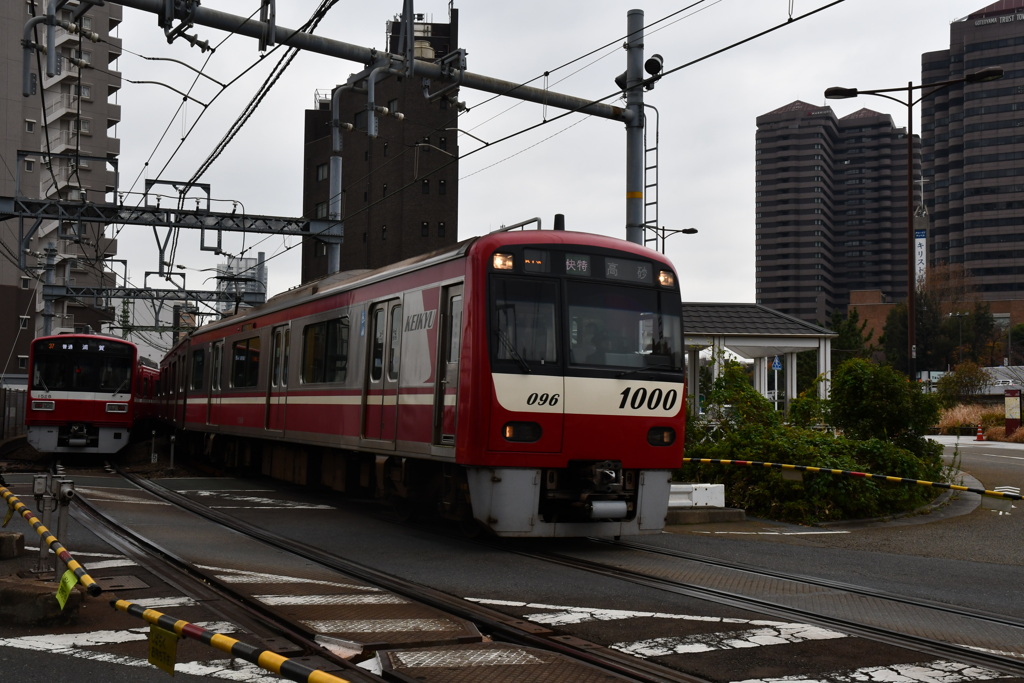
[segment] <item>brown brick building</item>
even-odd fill
[[[341,270],[375,268],[455,243],[458,238],[458,199],[457,88],[432,101],[424,97],[422,79],[391,76],[376,83],[375,104],[403,114],[405,118],[378,116],[379,134],[375,139],[366,135],[366,94],[349,93],[342,96],[340,122],[354,124],[355,130],[342,133],[342,215],[344,223],[344,241],[341,248]],[[310,219],[327,219],[329,204],[329,163],[332,147],[331,122],[331,94],[318,98],[316,109],[306,111],[305,128],[303,215]],[[434,23],[417,14],[414,35],[419,60],[440,59],[458,47],[458,10],[452,9],[449,23]],[[313,237],[303,242],[302,282],[322,277],[327,271],[327,245]],[[398,52],[399,19],[387,24],[391,52]],[[434,92],[443,85],[435,82]]]

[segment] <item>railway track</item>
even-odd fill
[[[521,555],[575,569],[681,595],[815,625],[875,641],[922,652],[940,658],[986,668],[1012,676],[1024,677],[1024,620],[895,595],[856,586],[799,575],[781,573],[647,544],[620,540],[588,539],[587,543],[567,552],[516,550]]]
[[[558,552],[551,552],[552,543],[499,541],[493,544],[496,556],[512,551],[546,564],[556,564],[571,570],[559,579],[579,585],[627,583],[643,587],[644,600],[657,591],[670,595],[662,603],[718,604],[710,611],[691,614],[736,614],[741,611],[750,624],[812,624],[847,635],[836,640],[806,642],[802,654],[786,654],[788,647],[799,653],[801,645],[746,649],[741,656],[724,651],[718,655],[687,651],[640,651],[624,648],[593,626],[569,627],[554,619],[535,618],[541,609],[564,609],[525,600],[521,609],[498,600],[471,601],[378,571],[372,566],[340,557],[326,548],[337,547],[336,538],[304,545],[287,537],[291,532],[277,520],[283,536],[245,522],[243,511],[221,512],[196,502],[194,492],[191,497],[135,477],[134,482],[146,496],[159,495],[169,508],[188,508],[217,523],[323,568],[410,598],[455,618],[471,621],[486,638],[571,658],[594,671],[595,680],[696,681],[763,681],[783,676],[794,681],[803,681],[800,671],[814,672],[808,680],[848,680],[847,663],[873,671],[878,661],[893,661],[892,669],[952,666],[951,680],[965,681],[1024,676],[1022,622],[1011,617],[991,615],[889,595],[845,584],[739,565],[646,543],[585,539],[557,543]],[[297,643],[304,654],[331,642],[298,622],[298,636],[279,636],[279,642]],[[231,495],[230,488],[248,489],[251,485],[227,484],[224,496],[200,497],[214,505],[236,505],[250,494]],[[636,629],[637,642],[643,642],[650,630],[686,634],[692,629],[640,625],[619,630],[619,634]],[[414,676],[384,670],[387,680],[432,680],[430,675]],[[587,605],[585,592],[574,592],[564,605]],[[201,568],[200,581],[217,580],[217,573]],[[612,588],[623,597],[634,594],[631,588]],[[808,648],[814,651],[815,661],[806,661]],[[876,623],[887,619],[898,621],[896,626]],[[255,622],[269,624],[271,620],[258,615]],[[531,571],[552,574],[536,564]],[[298,639],[311,634],[312,646]],[[303,502],[317,502],[303,492]],[[521,672],[507,680],[524,680]],[[331,519],[329,509],[319,521]],[[444,673],[452,673],[450,660]],[[966,619],[976,626],[963,627]]]
[[[572,680],[674,682],[701,683],[705,680],[572,637],[563,636],[551,630],[339,557],[319,547],[294,541],[198,503],[185,496],[138,477],[122,473],[143,495],[155,498],[254,541],[316,567],[316,571],[333,572],[370,587],[371,591],[384,591],[449,616],[452,620],[470,623],[483,635],[486,647],[522,648],[529,658],[538,653],[549,653],[553,659],[530,674],[530,680],[562,680],[566,670],[575,670]],[[279,642],[295,643],[305,655],[321,657],[353,680],[370,680],[365,670],[354,668],[350,660],[367,659],[382,648],[388,651],[378,659],[388,680],[431,680],[431,672],[425,667],[409,678],[400,670],[404,651],[400,643],[387,644],[387,637],[364,634],[364,647],[342,638],[315,632],[307,620],[290,617],[260,601],[225,578],[223,567],[218,571],[189,559],[189,551],[170,547],[166,541],[154,541],[128,530],[128,525],[103,513],[85,494],[78,499],[89,525],[104,524],[104,540],[152,566],[154,553],[170,565],[165,578],[188,594],[206,587],[239,606],[232,616],[242,622],[263,625],[278,633]],[[474,647],[468,638],[456,643],[446,643],[452,653],[464,652]],[[349,659],[323,650],[326,644],[349,649]],[[450,675],[457,656],[449,654],[443,656],[445,675]],[[506,648],[499,656],[508,661],[524,656]],[[523,670],[516,673],[504,666],[508,680],[522,680]],[[274,572],[255,565],[245,571],[262,575]],[[486,679],[500,680],[492,666]],[[430,643],[417,643],[413,646],[423,651]],[[284,560],[274,559],[275,566],[280,566]],[[183,585],[196,580],[199,584]]]

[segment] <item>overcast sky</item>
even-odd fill
[[[614,77],[625,70],[626,11],[642,8],[648,25],[674,14],[646,31],[646,54],[661,53],[667,71],[780,25],[780,29],[662,78],[645,99],[660,112],[659,223],[671,229],[698,228],[699,234],[671,236],[666,251],[680,272],[684,301],[754,302],[754,142],[756,117],[796,100],[825,105],[823,91],[833,84],[871,90],[920,82],[921,53],[949,48],[949,24],[990,3],[959,0],[846,0],[804,19],[795,19],[830,4],[830,0],[737,0],[612,2],[458,0],[461,47],[467,50],[469,72],[515,82],[531,81],[549,70],[548,87],[561,93],[598,100],[614,92]],[[126,8],[120,32],[125,54],[115,63],[125,80],[118,97],[123,116],[115,134],[121,139],[121,191],[141,191],[144,179],[185,180],[193,176],[248,103],[285,51],[279,48],[245,76],[238,76],[259,58],[257,41],[197,25],[191,32],[219,47],[211,56],[179,39],[169,46],[153,15]],[[537,216],[549,227],[554,213],[565,213],[568,228],[625,237],[625,126],[609,120],[572,115],[485,149],[470,136],[460,136],[460,239]],[[245,126],[199,180],[211,184],[215,211],[230,211],[233,199],[246,213],[296,217],[301,215],[303,111],[314,107],[316,91],[327,92],[363,65],[303,52],[294,61]],[[562,113],[464,88],[458,98],[469,106],[458,127],[489,143]],[[385,48],[385,24],[401,12],[401,3],[339,1],[316,30],[317,35],[365,47]],[[295,239],[231,235],[223,243],[228,252],[267,253],[271,295],[297,285],[300,269]],[[119,256],[131,259],[129,276],[137,286],[159,258],[151,231],[130,226],[119,234]],[[864,107],[891,114],[897,126],[906,126],[907,107],[876,97],[829,102],[840,117]],[[173,260],[194,269],[211,268],[224,259],[199,250],[198,233],[185,231]],[[311,0],[278,1],[278,26],[295,28],[304,23],[319,3]],[[185,93],[197,76],[182,64],[153,62],[142,57],[164,56],[185,62],[228,88],[202,78],[190,94],[201,106],[163,87],[127,81],[158,81]],[[258,10],[258,0],[204,0],[203,6],[242,16]],[[414,9],[432,21],[448,22],[448,2],[421,0]],[[208,273],[186,272],[188,288],[213,288]],[[563,69],[557,68],[608,43],[613,46]]]

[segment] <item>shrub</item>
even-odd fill
[[[840,436],[781,423],[770,403],[756,392],[740,369],[729,369],[716,382],[708,397],[720,405],[732,406],[732,419],[692,420],[687,432],[686,457],[722,460],[740,460],[862,472],[931,481],[942,480],[941,446],[922,437],[938,420],[937,403],[899,373],[855,358],[836,369],[832,401],[822,402],[810,393],[797,402],[796,418],[807,424],[817,424],[820,417],[830,414],[846,432]],[[686,464],[678,475],[683,480],[726,484],[727,501],[756,516],[797,523],[873,517],[909,511],[937,496],[935,488],[825,473],[804,472],[801,483],[783,479],[782,468],[716,464]]]
[[[926,487],[892,483],[838,474],[804,472],[801,483],[784,479],[780,468],[728,464],[686,464],[679,473],[683,480],[725,484],[729,504],[743,508],[752,516],[805,524],[834,520],[876,517],[912,510],[934,498],[936,490]],[[906,450],[882,440],[856,440],[800,428],[782,426],[773,429],[741,428],[715,442],[692,445],[687,450],[687,457],[732,460],[743,460],[864,472],[936,481],[942,476],[940,458],[923,460]]]

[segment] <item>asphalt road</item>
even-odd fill
[[[932,512],[893,520],[810,528],[753,519],[742,522],[671,527],[669,533],[644,537],[643,541],[789,572],[799,573],[962,606],[1020,616],[1020,588],[1024,581],[1024,509],[1019,504],[1006,511],[983,508],[979,494],[958,493]],[[641,588],[623,593],[621,585],[597,579],[578,586],[563,573],[525,561],[510,570],[508,554],[422,533],[422,529],[378,521],[364,509],[306,510],[300,515],[285,514],[282,510],[253,508],[242,515],[271,526],[300,523],[313,542],[325,540],[324,529],[332,528],[328,540],[340,554],[393,571],[430,586],[472,599],[526,599],[534,602],[625,610],[667,609],[664,596]],[[3,680],[31,682],[59,680],[166,681],[166,675],[145,665],[136,646],[121,657],[87,659],[41,654],[26,637],[39,636],[43,644],[55,629],[11,629],[0,625],[0,670]],[[1003,486],[1024,487],[1024,446],[948,439],[947,458],[965,471],[964,485],[992,489]],[[68,542],[70,548],[101,552],[105,550],[87,531],[73,526]],[[215,677],[254,682],[271,678],[223,671]],[[177,680],[208,680],[209,671],[200,678],[179,670]],[[687,614],[691,607],[680,600],[674,611]],[[620,628],[612,622],[600,628]]]

